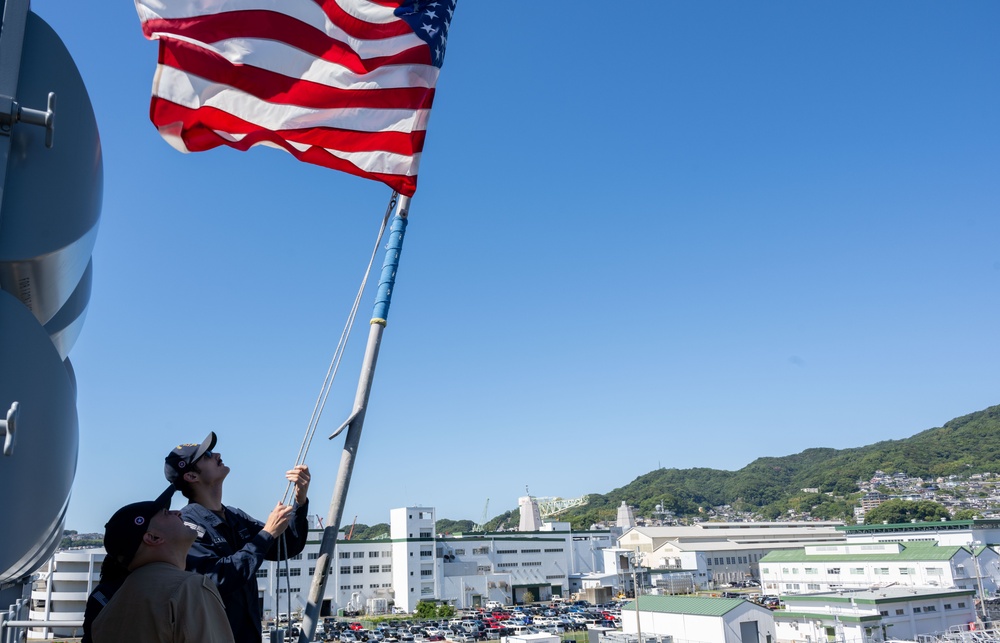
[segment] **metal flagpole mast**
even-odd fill
[[[352,413],[331,438],[347,427],[347,433],[319,553],[299,637],[299,643],[307,643],[313,639],[317,626],[329,573],[332,569],[335,547],[354,463],[356,458],[381,341],[384,330],[407,222],[410,197],[400,195],[390,229],[390,234],[382,269],[364,358]]]

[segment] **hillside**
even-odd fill
[[[659,469],[643,475],[626,485],[603,494],[594,492],[587,505],[564,513],[558,518],[572,522],[574,528],[586,528],[595,522],[612,521],[622,500],[635,507],[637,515],[652,516],[657,504],[681,517],[705,516],[710,507],[729,505],[736,510],[752,512],[763,519],[773,519],[791,509],[810,512],[816,518],[843,519],[848,517],[859,493],[856,481],[871,478],[876,471],[904,472],[911,476],[928,477],[994,471],[1000,458],[1000,406],[994,406],[981,411],[953,419],[941,427],[932,428],[905,439],[884,441],[862,447],[839,450],[828,448],[813,448],[788,456],[759,458],[736,472],[704,468],[680,469]],[[487,528],[503,523],[517,525],[517,511],[492,519]],[[820,493],[803,493],[802,488],[818,488]]]

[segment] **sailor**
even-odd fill
[[[84,615],[82,643],[93,643],[92,630],[93,622],[124,582],[129,573],[128,567],[124,565],[114,556],[106,555],[102,563],[100,573],[100,581],[88,597]],[[176,489],[171,483],[167,488],[154,502],[159,506],[169,507],[171,499]]]
[[[183,519],[198,529],[198,537],[188,556],[186,569],[203,574],[215,581],[222,597],[236,643],[256,643],[261,641],[261,615],[256,574],[264,560],[281,560],[293,557],[301,552],[308,536],[308,491],[310,476],[307,465],[299,465],[287,472],[285,477],[295,485],[294,505],[277,504],[263,524],[239,509],[222,504],[223,484],[230,471],[214,448],[218,439],[212,431],[203,442],[179,445],[166,456],[164,468],[166,477],[190,502],[181,511]]]
[[[196,531],[184,523],[179,511],[169,511],[170,495],[164,494],[154,501],[133,503],[118,510],[105,526],[104,544],[108,556],[130,572],[121,586],[93,622],[93,640],[97,643],[134,643],[138,641],[158,643],[234,643],[222,600],[215,583],[205,576],[185,571],[187,555],[197,535]]]

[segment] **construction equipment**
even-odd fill
[[[473,526],[472,532],[485,532],[485,526],[488,521],[488,514],[489,498],[487,498],[484,508],[482,517],[480,523]]]

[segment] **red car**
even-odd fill
[[[363,630],[364,626],[359,622],[353,622],[348,625],[350,630],[355,631]]]

